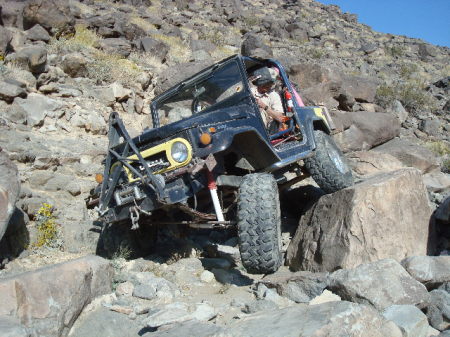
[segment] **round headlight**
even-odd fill
[[[171,148],[171,155],[174,160],[179,163],[181,163],[185,161],[188,157],[189,152],[187,146],[181,142],[174,142]]]

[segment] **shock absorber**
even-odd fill
[[[208,169],[206,169],[207,180],[208,182],[208,187],[210,191],[213,203],[217,218],[218,221],[224,221],[224,219],[219,200],[217,192],[217,190],[215,182],[214,173]]]

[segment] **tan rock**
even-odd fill
[[[376,175],[359,184],[332,194],[322,196],[318,201],[301,219],[299,227],[287,251],[287,263],[294,270],[333,271],[342,268],[353,268],[365,262],[371,262],[380,260],[384,258],[392,258],[398,261],[402,260],[407,256],[427,254],[429,220],[432,212],[428,203],[427,193],[420,174],[417,170],[408,168],[388,173]]]

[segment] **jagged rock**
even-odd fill
[[[133,92],[129,89],[125,89],[120,83],[116,82],[110,85],[110,86],[113,92],[115,98],[118,102],[125,101],[132,97],[133,96]]]
[[[392,112],[396,115],[400,122],[401,123],[405,122],[406,121],[408,117],[408,113],[404,108],[402,104],[398,100],[394,100],[393,104],[392,105]]]
[[[423,119],[419,125],[419,130],[420,130],[430,136],[434,136],[435,137],[439,135],[440,133],[440,124],[441,124],[439,120],[429,120],[425,119],[424,121]]]
[[[197,320],[201,322],[206,322],[212,319],[218,315],[218,311],[208,303],[198,303],[197,302],[195,311],[193,313],[193,317]]]
[[[329,82],[336,82],[339,87],[342,80],[336,68],[322,65],[315,63],[303,63],[290,66],[289,77],[291,82],[297,84],[301,90],[315,86],[322,83]]]
[[[23,19],[22,14],[23,8],[26,4],[26,2],[11,2],[2,2],[1,19],[3,23],[4,27],[13,27],[23,29]]]
[[[169,46],[165,43],[160,40],[154,38],[148,37],[143,37],[140,42],[142,50],[154,56],[160,61],[162,62],[166,57],[169,51]]]
[[[32,0],[27,3],[23,9],[23,28],[27,30],[38,24],[47,30],[47,32],[54,34],[58,33],[58,34],[70,32],[74,29],[75,20],[70,10],[70,6],[67,2],[56,0]],[[56,29],[56,32],[52,32],[52,29]]]
[[[366,102],[370,103],[373,102],[375,97],[377,86],[379,82],[373,78],[365,76],[347,76],[342,79],[341,90],[344,90],[354,97],[356,101],[361,102]]]
[[[440,170],[440,163],[439,159],[435,157],[431,151],[425,147],[416,144],[407,140],[396,138],[384,144],[373,149],[374,152],[385,153],[392,155],[401,161],[404,165],[416,168],[421,171],[422,174]]]
[[[59,101],[39,94],[31,93],[26,99],[18,98],[14,99],[14,105],[16,105],[18,109],[20,108],[26,115],[27,124],[30,126],[42,126],[45,117],[57,118],[61,117],[64,113],[64,108],[67,106],[65,102]]]
[[[449,191],[450,191],[450,175],[442,172],[432,172],[424,175],[423,176],[423,180],[426,187],[429,192],[441,193],[445,193]]]
[[[2,304],[0,308],[0,316],[11,315],[17,318],[29,327],[35,329],[39,335],[58,336],[69,330],[83,308],[95,297],[108,293],[111,289],[113,273],[113,268],[109,261],[90,255],[85,257],[63,263],[42,268],[33,272],[26,273],[13,277],[5,278],[0,280],[0,297]]]
[[[354,269],[341,269],[331,274],[329,288],[332,292],[337,294],[344,300],[373,306],[378,310],[382,311],[394,304],[405,305],[414,305],[421,309],[426,307],[430,301],[430,297],[424,285],[423,285],[410,276],[399,263],[392,259],[385,259],[374,262],[362,264]]]
[[[277,304],[269,300],[256,300],[258,301],[254,301],[246,303],[243,311],[248,314],[252,314],[257,312],[274,310],[279,308]]]
[[[426,286],[429,291],[437,288],[446,282],[450,281],[450,256],[412,256],[403,260],[401,264],[412,277]]]
[[[254,34],[249,34],[243,42],[241,48],[241,54],[244,56],[254,57],[257,51],[258,56],[265,56],[260,54],[264,54],[267,56],[264,58],[269,58],[273,57],[273,52],[271,48],[266,44],[264,42],[258,35]]]
[[[425,337],[429,336],[428,334],[429,326],[426,315],[422,311],[416,307],[412,305],[392,305],[383,311],[383,316],[392,321],[399,327],[402,332],[402,336],[407,337]]]
[[[333,271],[340,268],[353,268],[364,262],[376,261],[387,257],[401,260],[406,256],[427,254],[427,246],[433,246],[428,241],[428,225],[431,213],[426,190],[419,172],[414,169],[404,169],[393,172],[377,174],[354,186],[320,198],[301,219],[299,226],[288,248],[286,259],[288,265],[294,270],[327,271]]]
[[[427,316],[431,326],[436,329],[440,331],[447,330],[450,326],[450,294],[443,290],[434,290],[430,292],[430,303],[427,309]]]
[[[77,77],[82,77],[87,76],[88,72],[87,66],[90,61],[80,53],[72,53],[64,56],[60,64],[62,70],[72,78]]]
[[[392,322],[381,316],[377,311],[369,307],[343,301],[338,302],[330,302],[318,305],[310,306],[297,306],[266,312],[257,313],[244,318],[232,324],[228,329],[233,335],[238,336],[256,337],[257,336],[283,336],[287,337],[302,336],[315,336],[325,333],[331,336],[346,336],[362,334],[369,336],[376,336],[383,337],[387,336],[398,337],[402,336],[398,327]]]
[[[110,87],[94,87],[89,93],[90,97],[94,98],[99,102],[100,102],[106,106],[111,107],[113,106],[116,101],[116,100],[113,89]]]
[[[338,133],[332,135],[332,138],[343,152],[346,153],[354,151],[366,151],[370,149],[370,145],[365,140],[365,134],[354,125],[351,125],[350,128]]]
[[[14,53],[10,54],[5,58],[6,62],[13,62],[25,67],[29,69],[30,72],[38,74],[42,73],[46,70],[47,60],[47,49],[39,46],[35,47],[32,47],[25,47]]]
[[[403,168],[403,164],[396,158],[391,155],[383,153],[378,153],[371,151],[362,151],[349,154],[348,157],[350,164],[354,173],[361,175],[367,175],[382,172],[389,172],[397,170]]]
[[[108,38],[106,39],[100,40],[98,43],[100,48],[107,53],[116,54],[121,55],[119,56],[127,57],[130,55],[131,51],[131,44],[126,40],[125,40],[118,38]]]
[[[51,38],[50,34],[49,34],[41,25],[37,24],[25,32],[26,34],[26,38],[32,41],[42,41],[49,42]]]
[[[27,93],[26,89],[22,88],[19,86],[12,84],[6,82],[0,81],[0,99],[10,103],[15,99],[13,98],[20,97],[22,98],[26,97]]]
[[[328,273],[313,273],[306,271],[294,272],[296,273],[279,271],[273,274],[265,276],[259,283],[264,285],[269,288],[274,288],[279,295],[298,303],[306,303],[308,302],[317,296],[321,295],[323,291],[328,285]]]
[[[196,73],[201,70],[213,64],[215,62],[211,59],[209,59],[204,61],[183,63],[179,64],[174,67],[171,67],[165,70],[158,76],[158,80],[155,89],[155,94],[157,95],[165,91],[174,85],[188,78]]]
[[[19,175],[17,166],[11,161],[6,153],[0,151],[0,241],[6,231],[9,221],[15,209],[16,202],[19,196],[20,188]]]
[[[4,55],[11,40],[11,37],[9,31],[2,26],[0,24],[0,55],[4,56]]]
[[[202,40],[191,40],[190,45],[190,46],[193,51],[197,51],[202,50],[207,52],[210,53],[217,49],[217,46],[210,42]]]

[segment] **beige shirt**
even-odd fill
[[[251,87],[251,91],[255,98],[260,98],[263,103],[267,105],[271,109],[278,112],[283,112],[283,106],[279,94],[272,90],[271,90],[266,93],[262,94],[258,92],[257,87]],[[270,123],[274,118],[270,117],[264,109],[260,109],[260,111],[265,127],[268,128]]]

